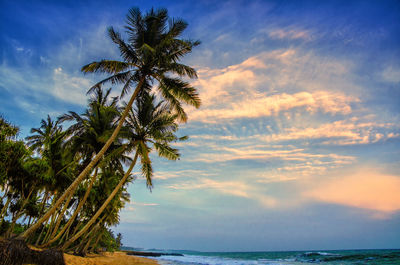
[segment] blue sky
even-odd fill
[[[121,223],[115,230],[122,233],[124,244],[128,246],[222,251],[368,248],[399,248],[400,241],[400,4],[395,1],[124,1],[1,1],[0,16],[0,113],[22,128],[21,136],[25,136],[48,114],[55,117],[70,110],[82,113],[87,99],[84,92],[104,75],[82,75],[80,68],[87,63],[105,58],[119,59],[119,51],[107,37],[106,30],[109,25],[122,31],[127,10],[134,5],[144,11],[153,7],[167,7],[171,17],[181,17],[190,24],[184,36],[203,41],[184,61],[198,70],[199,79],[191,81],[199,90],[203,104],[198,110],[188,107],[189,122],[181,126],[180,135],[190,135],[190,140],[178,145],[182,154],[181,160],[176,162],[165,161],[154,157],[155,187],[152,193],[146,190],[144,181],[139,178],[130,186],[131,202],[121,214]]]

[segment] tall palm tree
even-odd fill
[[[181,140],[185,140],[187,137],[178,138],[175,134],[178,128],[176,121],[179,115],[170,113],[170,106],[162,101],[157,104],[155,103],[156,99],[154,95],[144,94],[136,103],[135,107],[129,114],[126,123],[126,136],[130,139],[131,147],[136,149],[133,161],[124,176],[116,186],[107,199],[96,213],[86,224],[82,229],[64,244],[63,249],[65,249],[87,231],[102,213],[107,206],[125,183],[127,179],[130,175],[139,156],[141,163],[141,173],[145,176],[147,185],[150,189],[153,185],[152,181],[153,171],[149,154],[154,148],[160,157],[166,158],[170,160],[177,160],[180,156],[177,149],[171,147],[169,143]]]
[[[108,31],[111,39],[119,48],[124,61],[106,60],[90,63],[82,68],[83,73],[97,72],[112,74],[91,88],[98,87],[107,82],[123,84],[121,97],[128,93],[132,87],[137,86],[132,94],[116,128],[101,150],[86,167],[47,213],[21,235],[26,237],[37,229],[51,216],[70,193],[85,177],[102,157],[119,133],[136,97],[144,91],[150,90],[153,84],[158,82],[157,89],[178,114],[182,121],[186,121],[187,117],[180,102],[192,105],[198,108],[200,104],[200,99],[195,88],[180,78],[185,77],[193,78],[197,77],[196,71],[191,67],[178,62],[183,56],[191,52],[193,47],[200,45],[199,41],[186,40],[179,37],[187,27],[187,23],[180,19],[169,19],[167,9],[152,10],[143,15],[138,8],[133,8],[128,11],[126,31],[128,38],[128,42],[124,41],[120,34],[111,27]]]

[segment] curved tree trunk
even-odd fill
[[[3,207],[0,215],[1,220],[0,225],[3,223],[5,215],[7,212],[8,206],[11,201],[11,197],[7,197],[7,199],[6,203]]]
[[[98,168],[96,168],[95,172],[91,179],[83,198],[82,199],[79,203],[72,216],[58,234],[54,237],[54,235],[53,234],[53,238],[45,244],[40,247],[45,247],[53,243],[54,242],[68,229],[75,219],[81,208],[82,208],[88,197],[92,188],[94,182],[97,176],[98,170]]]
[[[62,220],[65,212],[68,208],[68,206],[73,196],[70,196],[65,203],[65,204],[62,210],[59,215],[55,224],[55,226],[52,232],[47,240],[49,240],[54,237],[57,232],[57,231]]]
[[[114,189],[107,199],[85,226],[76,234],[64,244],[62,248],[63,250],[67,249],[69,245],[70,245],[89,229],[91,225],[95,222],[100,215],[108,205],[123,185],[130,174],[133,168],[136,163],[138,156],[138,151],[136,151],[135,157],[128,170],[118,184]]]
[[[52,208],[44,215],[33,225],[28,229],[21,235],[22,238],[26,238],[32,233],[38,229],[42,223],[46,221],[48,218],[54,214],[61,203],[65,200],[67,196],[74,192],[78,186],[91,170],[103,156],[117,136],[124,123],[125,119],[129,112],[132,106],[134,101],[138,94],[141,89],[145,79],[143,76],[137,85],[135,90],[128,103],[122,115],[116,128],[111,136],[103,147],[100,151],[86,167],[74,181],[60,197]]]
[[[97,247],[99,242],[103,235],[102,230],[101,232],[101,228],[98,234],[94,244],[93,245],[92,250],[91,248],[91,252],[96,252],[97,254]]]
[[[37,246],[40,242],[40,240],[42,236],[46,229],[46,225],[49,225],[50,227],[50,220],[47,220],[46,224],[44,224],[38,238],[37,239],[34,245],[36,245]],[[58,197],[58,195],[56,191],[53,196],[53,199],[51,203],[50,208],[55,203]],[[42,212],[48,199],[50,198],[50,193],[48,198],[46,198],[45,202],[42,206],[42,207],[40,214]],[[33,235],[32,233],[31,235]],[[45,235],[46,237],[46,234]]]
[[[23,214],[24,208],[28,202],[29,199],[33,192],[33,188],[32,188],[28,195],[24,200],[22,203],[21,207],[15,215],[13,216],[11,225],[6,234],[6,237],[9,237],[13,233],[16,222],[21,216]]]

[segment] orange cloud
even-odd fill
[[[268,96],[262,93],[258,93],[243,95],[242,100],[237,102],[233,101],[223,108],[216,109],[214,108],[210,108],[197,111],[190,114],[190,120],[200,120],[204,122],[211,122],[222,119],[249,118],[255,118],[276,115],[280,112],[302,107],[309,112],[315,112],[319,110],[326,113],[337,114],[335,113],[348,114],[351,112],[350,102],[358,101],[357,99],[349,97],[339,93],[334,93],[323,91],[319,91],[314,93],[305,92],[301,92],[293,94],[289,94],[285,93]],[[216,91],[215,94],[220,94],[217,96],[224,96]]]
[[[400,210],[400,177],[396,176],[386,175],[375,172],[371,172],[371,170],[364,170],[356,174],[344,177],[337,178],[329,181],[323,182],[314,189],[303,194],[304,195],[315,200],[331,203],[366,209],[374,210],[386,213],[392,213]]]
[[[214,123],[224,119],[251,118],[270,116],[297,108],[314,113],[318,111],[331,114],[348,114],[352,112],[351,103],[359,102],[359,96],[351,95],[346,91],[359,91],[348,78],[351,67],[347,62],[339,62],[332,58],[320,58],[312,54],[302,54],[296,49],[283,49],[260,53],[245,60],[241,63],[218,69],[203,68],[198,71],[199,79],[192,84],[199,89],[203,107],[196,111],[190,109],[189,114],[190,120]]]

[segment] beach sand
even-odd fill
[[[85,257],[80,257],[68,254],[64,254],[64,258],[67,265],[146,265],[154,265],[159,264],[154,260],[141,257],[127,255],[125,252],[113,252],[115,253],[108,252],[100,254],[89,254]]]

